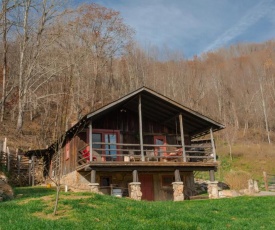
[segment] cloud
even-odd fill
[[[182,53],[187,57],[192,57],[193,55],[212,50],[238,42],[246,41],[259,42],[274,38],[275,30],[275,0],[183,0],[173,0],[169,1],[165,0],[93,0],[97,3],[120,12],[123,18],[125,23],[132,27],[136,32],[136,39],[141,46],[146,47],[151,45],[160,48],[167,47],[172,50]],[[84,1],[82,0],[73,0],[76,1]]]
[[[239,22],[232,27],[227,30],[212,43],[204,49],[204,53],[205,52],[216,49],[223,46],[227,44],[232,40],[243,33],[250,27],[253,25],[269,13],[272,12],[272,14],[275,8],[272,4],[273,0],[263,0],[249,10],[239,21]]]

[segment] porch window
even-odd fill
[[[112,143],[110,144],[106,144],[105,147],[105,154],[107,155],[111,155],[110,160],[114,160],[118,157],[116,157],[117,152],[116,148],[117,138],[116,134],[104,134],[105,142],[106,143]]]
[[[114,161],[119,160],[119,157],[116,155],[120,153],[117,151],[118,147],[117,148],[117,143],[119,143],[119,131],[117,130],[110,130],[98,129],[92,131],[92,142],[95,143],[92,147],[94,151],[96,151],[98,154],[103,155],[102,158],[103,161]]]
[[[112,183],[112,177],[110,176],[101,176],[100,179],[100,186],[102,187],[106,187],[111,185]]]
[[[96,142],[102,142],[102,134],[100,133],[93,133],[92,136],[92,141],[93,143]],[[102,148],[101,144],[93,144],[92,149],[93,148],[94,149],[100,149]],[[95,151],[101,154],[102,152],[101,150],[97,150]]]

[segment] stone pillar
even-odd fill
[[[218,181],[210,181],[208,184],[208,189],[209,199],[215,199],[219,198],[218,183]]]
[[[260,191],[258,185],[258,183],[255,179],[254,181],[254,191],[255,193],[259,193]]]
[[[141,185],[140,187],[141,183],[139,182],[133,182],[129,183],[129,197],[132,199],[137,200],[141,200],[142,194],[141,189]]]
[[[184,187],[183,182],[174,182],[172,183],[173,187],[173,191],[174,191],[173,193],[174,201],[183,201],[184,199],[184,193],[183,195]]]
[[[249,179],[248,182],[248,194],[254,194],[254,181],[251,179]]]
[[[90,189],[91,192],[94,193],[100,193],[99,190],[99,183],[89,183]]]
[[[250,179],[248,181],[248,189],[247,191],[248,195],[252,195],[252,194],[260,192],[259,191],[258,184],[256,180]]]

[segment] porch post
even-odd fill
[[[90,162],[93,161],[93,156],[92,141],[92,121],[90,121],[89,126],[89,146],[90,158]]]
[[[91,170],[91,183],[96,183],[96,171],[95,170]]]
[[[174,173],[175,177],[175,182],[181,182],[180,173],[178,169],[176,169]]]
[[[144,156],[143,143],[143,139],[142,124],[142,115],[141,100],[141,95],[139,95],[139,103],[138,107],[139,113],[139,130],[140,144],[141,156],[141,160],[143,161],[145,160]]]
[[[181,138],[182,151],[183,157],[183,161],[186,162],[186,154],[185,149],[184,136],[183,125],[182,114],[180,114],[179,117],[180,126]]]
[[[215,145],[214,141],[212,128],[210,128],[210,132],[211,140],[212,151],[214,162],[216,162],[216,154]]]
[[[91,183],[89,183],[90,189],[91,192],[95,193],[99,193],[99,183],[96,183],[96,170],[91,170]]]
[[[133,170],[133,182],[138,182],[138,171],[137,170]]]
[[[215,181],[215,177],[214,170],[210,170],[209,172],[210,180],[211,182]]]
[[[218,185],[218,181],[215,181],[215,179],[214,170],[209,170],[210,180],[208,184],[208,189],[209,199],[214,199],[219,198],[219,192]]]

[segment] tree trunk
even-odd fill
[[[24,71],[25,53],[28,40],[28,22],[29,12],[31,1],[29,0],[25,2],[24,8],[24,15],[23,32],[24,30],[23,40],[20,49],[20,53],[19,72],[19,85],[18,89],[19,93],[18,104],[18,111],[17,126],[17,130],[21,132],[23,125],[24,105],[25,101],[24,100],[25,87]]]
[[[232,146],[233,145],[229,144],[229,150],[230,160],[233,161],[232,152]]]
[[[5,109],[6,93],[6,87],[7,69],[7,18],[6,14],[7,8],[7,0],[3,0],[2,5],[2,12],[3,30],[2,28],[3,35],[2,39],[3,47],[3,69],[2,94],[1,112],[0,117],[0,121],[3,122],[4,118]]]
[[[60,193],[60,189],[61,187],[59,182],[57,185],[56,183],[56,193],[55,202],[53,214],[54,215],[58,214],[57,213],[59,198]]]
[[[260,86],[261,96],[263,109],[265,124],[266,134],[267,132],[268,143],[271,144],[271,142],[269,128],[267,114],[265,100],[264,101],[264,96],[262,84],[262,82],[260,79]]]

